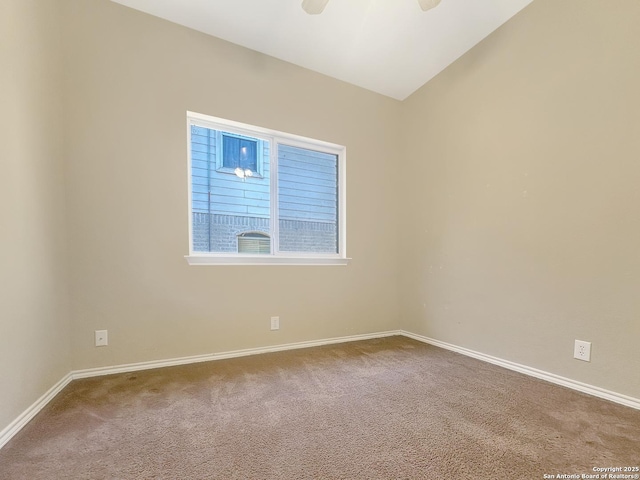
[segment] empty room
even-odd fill
[[[640,1],[627,0],[0,0],[0,479],[483,479],[640,479]]]

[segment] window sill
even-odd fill
[[[274,265],[291,266],[295,265],[300,266],[347,266],[350,262],[352,258],[328,257],[283,256],[264,255],[258,256],[247,255],[245,256],[231,256],[209,255],[203,254],[201,255],[186,255],[185,258],[189,265]]]
[[[225,174],[229,175],[236,176],[235,169],[230,167],[220,167],[216,169],[217,174],[218,173]],[[252,178],[262,180],[260,179],[264,179],[263,175],[262,175],[256,171],[252,171],[252,175],[249,177],[245,177],[246,179],[250,179]]]

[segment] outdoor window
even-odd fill
[[[193,264],[346,264],[345,147],[195,113],[188,112],[189,204],[190,249],[186,260]]]
[[[253,138],[249,138],[231,134],[226,132],[217,132],[221,140],[218,144],[220,145],[221,149],[219,153],[222,168],[227,169],[233,174],[236,168],[240,168],[243,170],[250,170],[254,175],[258,173],[258,157],[258,153],[260,145],[260,140]],[[211,134],[212,130],[207,129],[207,133]]]

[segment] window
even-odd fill
[[[188,112],[189,204],[190,249],[187,258],[190,264],[346,264],[345,237],[345,148],[341,146],[194,113]]]
[[[239,168],[246,172],[248,170],[251,176],[260,176],[262,172],[262,166],[264,151],[263,142],[259,139],[236,135],[229,132],[206,130],[209,135],[216,135],[217,138],[216,143],[217,147],[216,156],[217,160],[216,164],[218,172],[233,174]]]

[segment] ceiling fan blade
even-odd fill
[[[302,7],[306,13],[313,15],[322,13],[325,7],[329,0],[302,0]]]
[[[435,7],[439,4],[441,0],[418,0],[418,2],[420,6],[423,11],[426,11]]]

